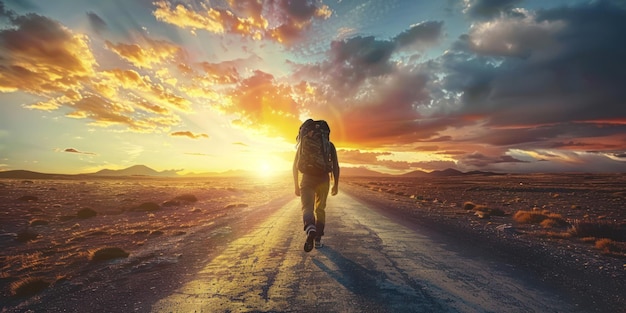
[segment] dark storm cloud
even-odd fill
[[[442,22],[424,22],[415,25],[390,40],[383,40],[370,36],[359,36],[332,42],[325,61],[316,64],[294,65],[296,72],[293,77],[297,81],[307,81],[316,91],[316,98],[310,105],[304,104],[315,116],[328,116],[329,122],[342,125],[344,138],[341,138],[344,143],[357,143],[371,148],[391,141],[397,144],[414,142],[416,138],[429,138],[447,127],[447,119],[435,120],[422,120],[415,107],[428,104],[431,99],[427,86],[433,74],[424,66],[415,65],[408,67],[402,65],[394,58],[394,54],[407,52],[412,48],[415,52],[428,46],[435,44],[442,35]],[[326,107],[319,103],[328,103]]]
[[[440,85],[450,92],[462,95],[456,104],[462,114],[487,115],[491,125],[522,125],[617,119],[626,118],[626,108],[623,104],[626,97],[626,64],[626,41],[622,40],[626,22],[626,10],[607,1],[600,1],[593,4],[540,11],[535,15],[501,18],[482,24],[476,24],[466,36],[462,36],[448,53],[441,57],[441,68],[447,75]]]
[[[440,38],[442,33],[443,22],[439,21],[428,21],[411,26],[411,28],[401,33],[394,38],[396,45],[401,48],[406,47],[411,47],[425,45],[430,45],[437,42]]]
[[[462,156],[459,160],[459,164],[463,166],[476,167],[485,167],[493,164],[504,163],[528,163],[525,161],[519,160],[513,157],[507,155],[497,156],[488,156],[477,152]]]

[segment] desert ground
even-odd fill
[[[64,306],[77,308],[86,303],[115,312],[142,311],[136,299],[161,299],[193,278],[208,260],[218,255],[231,241],[248,232],[251,226],[264,220],[272,210],[294,199],[292,183],[289,177],[265,178],[214,178],[174,179],[139,177],[115,178],[81,178],[62,179],[0,179],[0,299],[3,312],[45,312]],[[347,177],[342,179],[340,190],[375,207],[385,214],[451,238],[469,249],[492,255],[503,264],[514,264],[543,280],[576,296],[585,297],[587,306],[618,311],[626,306],[626,178],[622,175],[561,174],[557,175],[484,175],[480,174],[445,177]]]

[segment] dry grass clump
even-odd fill
[[[34,201],[38,201],[38,197],[29,195],[25,195],[25,196],[20,197],[15,200],[20,201],[29,202]]]
[[[533,233],[533,236],[548,238],[566,239],[570,239],[572,237],[571,233],[570,233],[566,231],[558,231],[542,230]]]
[[[12,295],[18,297],[28,297],[36,294],[40,292],[51,284],[43,278],[35,277],[28,277],[15,282],[11,283],[10,290]]]
[[[83,208],[77,212],[77,217],[83,219],[89,218],[97,216],[97,212],[94,210],[90,208]]]
[[[39,236],[40,235],[36,233],[29,229],[25,229],[25,230],[18,232],[16,238],[17,241],[20,242],[24,243],[29,241],[37,239]]]
[[[170,200],[163,202],[163,206],[169,207],[170,206],[176,206],[184,204],[194,203],[198,201],[197,197],[195,195],[191,194],[182,194]]]
[[[126,258],[131,254],[120,248],[116,247],[106,247],[90,252],[89,260],[96,262],[99,261],[104,261],[119,258]]]
[[[622,255],[626,256],[626,243],[622,242],[617,242],[607,238],[603,238],[595,242],[595,248],[596,248],[602,251],[602,253],[612,255]]]
[[[474,215],[478,216],[480,218],[488,218],[491,216],[505,216],[506,214],[502,209],[496,208],[492,208],[485,205],[478,205],[472,202],[467,201],[463,205],[463,209],[467,210],[468,211],[474,211]]]
[[[156,211],[160,209],[160,206],[157,204],[153,202],[146,202],[131,208],[130,211],[136,211],[149,212]]]
[[[49,225],[49,221],[48,220],[40,219],[33,219],[35,220],[31,220],[29,224],[31,227],[36,226],[42,226]]]
[[[470,211],[474,209],[476,206],[477,205],[472,202],[470,202],[468,201],[463,204],[463,209],[466,210]]]
[[[626,223],[619,223],[615,221],[603,220],[577,220],[572,225],[570,231],[574,237],[583,237],[604,238],[622,242],[626,241]]]
[[[516,212],[513,218],[517,222],[523,224],[538,224],[545,228],[564,227],[569,224],[563,219],[562,215],[550,212],[545,210],[541,211],[536,210],[530,211],[521,210]]]

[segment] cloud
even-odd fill
[[[96,34],[101,35],[106,31],[108,30],[108,26],[106,22],[99,16],[96,13],[92,12],[87,12],[86,14],[90,25],[93,30]]]
[[[413,25],[407,30],[401,33],[395,37],[394,41],[398,47],[403,49],[408,48],[426,48],[431,46],[438,42],[442,33],[443,22],[439,21],[428,21]]]
[[[85,152],[79,151],[73,148],[67,148],[63,151],[65,152],[72,153],[82,154],[91,155],[96,155],[95,153],[87,152]]]
[[[186,29],[190,29],[194,35],[198,29],[217,34],[233,34],[257,40],[266,39],[273,40],[280,43],[289,44],[299,40],[301,35],[305,32],[316,19],[327,19],[332,13],[328,7],[315,1],[291,1],[287,0],[267,1],[244,0],[240,1],[229,0],[225,8],[213,7],[203,3],[196,9],[184,5],[180,3],[174,4],[169,1],[162,0],[154,3],[156,8],[153,13],[158,20]]]
[[[109,49],[117,54],[124,59],[130,62],[135,66],[141,68],[148,68],[152,69],[155,65],[162,67],[164,63],[172,61],[180,58],[182,52],[181,48],[167,41],[161,40],[154,40],[147,38],[143,38],[140,44],[136,43],[130,44],[121,43],[115,44],[105,40],[105,46]]]
[[[170,134],[170,136],[177,137],[187,137],[193,139],[208,138],[210,137],[206,134],[205,133],[195,134],[193,132],[189,131],[178,131]]]
[[[175,94],[152,77],[146,75],[141,76],[137,71],[116,69],[101,70],[89,45],[89,40],[85,35],[75,33],[59,23],[49,18],[35,14],[20,15],[3,9],[10,22],[6,28],[0,30],[0,92],[8,92],[21,91],[39,96],[43,100],[23,106],[30,109],[54,111],[66,108],[66,117],[91,120],[91,124],[106,127],[116,125],[124,127],[128,130],[140,132],[159,132],[181,122],[176,112],[190,112],[191,108],[189,100]],[[148,67],[158,62],[162,65],[167,60],[181,53],[180,48],[167,42],[146,38],[141,41],[147,45],[147,49],[137,46],[136,50],[121,44],[116,45],[109,43],[109,47],[139,67]],[[87,14],[93,22],[98,20],[97,16]]]
[[[337,156],[339,160],[343,163],[356,164],[371,164],[379,162],[378,157],[392,154],[389,152],[362,152],[359,150],[351,150],[339,149],[337,152]]]
[[[508,155],[495,156],[487,156],[477,152],[465,155],[459,160],[459,164],[463,166],[472,167],[476,167],[480,168],[485,167],[489,165],[501,163],[526,163],[527,161],[518,160]]]
[[[480,19],[489,19],[497,16],[502,13],[506,14],[510,14],[515,13],[513,9],[515,5],[522,2],[522,0],[465,0],[465,6],[464,13],[468,14],[471,18]]]
[[[516,149],[527,151],[558,150],[583,151],[587,150],[614,151],[623,146],[625,128],[621,121],[626,114],[626,107],[621,105],[626,97],[622,82],[626,81],[626,63],[622,60],[626,52],[626,44],[621,38],[621,29],[626,28],[626,8],[609,1],[598,1],[590,3],[537,11],[515,10],[514,14],[485,14],[441,56],[424,68],[429,73],[438,73],[437,76],[427,75],[424,93],[430,95],[430,106],[415,106],[422,119],[426,117],[442,122],[447,118],[447,126],[436,132],[433,138],[439,136],[443,139],[442,150],[457,152],[480,151],[475,154],[455,154],[460,166],[475,167],[481,166],[499,170],[518,170],[523,168],[546,169],[533,163],[520,163],[502,156]],[[549,161],[552,165],[572,159],[581,159],[580,155],[573,154]],[[602,158],[595,158],[610,165],[605,168],[616,168],[617,163],[612,163]],[[466,145],[461,149],[453,149],[451,141]],[[489,1],[474,1],[475,5],[497,4]],[[509,8],[515,1],[505,1],[497,3]],[[498,11],[509,10],[501,6]]]
[[[93,75],[97,66],[95,58],[88,46],[88,40],[85,35],[72,33],[69,29],[46,17],[35,14],[18,15],[11,11],[10,18],[11,26],[0,30],[0,92],[8,92],[20,90],[33,94],[43,96],[49,96],[80,88],[83,81]]]
[[[243,80],[234,88],[227,93],[230,103],[220,109],[228,113],[237,115],[238,117],[233,124],[258,131],[268,136],[285,138],[291,141],[295,136],[295,132],[299,127],[301,123],[299,116],[301,108],[291,95],[293,90],[290,85],[277,83],[273,76],[267,73],[260,71],[255,71],[253,75]]]
[[[540,11],[536,13],[528,13],[522,17],[501,17],[491,21],[475,24],[469,32],[469,36],[461,38],[454,49],[442,57],[441,64],[447,75],[441,87],[451,93],[462,94],[458,101],[459,107],[464,114],[488,114],[491,125],[505,125],[544,124],[606,119],[626,115],[626,108],[621,104],[626,94],[621,82],[625,81],[626,63],[622,61],[626,52],[626,43],[618,39],[626,25],[626,9],[617,7],[606,1],[599,1],[591,4]]]
[[[442,35],[442,22],[426,22],[416,25],[390,40],[379,40],[372,36],[364,37],[360,36],[331,42],[326,59],[316,64],[292,64],[294,71],[291,81],[306,81],[301,90],[307,95],[301,102],[310,112],[310,116],[326,118],[332,126],[339,129],[336,140],[343,144],[351,146],[379,147],[388,143],[403,144],[431,137],[448,127],[449,120],[445,118],[438,120],[424,119],[416,108],[430,104],[431,94],[428,87],[434,73],[426,66],[419,65],[405,66],[393,58],[404,49],[415,44],[424,47],[425,43],[435,43]]]

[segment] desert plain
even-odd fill
[[[241,235],[272,212],[294,198],[291,177],[270,178],[246,177],[177,178],[137,177],[110,177],[0,178],[0,299],[1,312],[45,312],[71,308],[89,308],[114,312],[142,311],[141,301],[156,301],[194,277],[207,261],[219,254],[229,242]],[[376,208],[385,214],[455,240],[469,251],[492,255],[499,263],[515,265],[551,285],[577,297],[583,297],[589,308],[619,312],[626,306],[626,180],[623,174],[509,174],[478,173],[413,177],[342,177],[340,190]],[[294,227],[300,227],[299,221],[294,221]],[[328,210],[333,210],[330,198]]]

